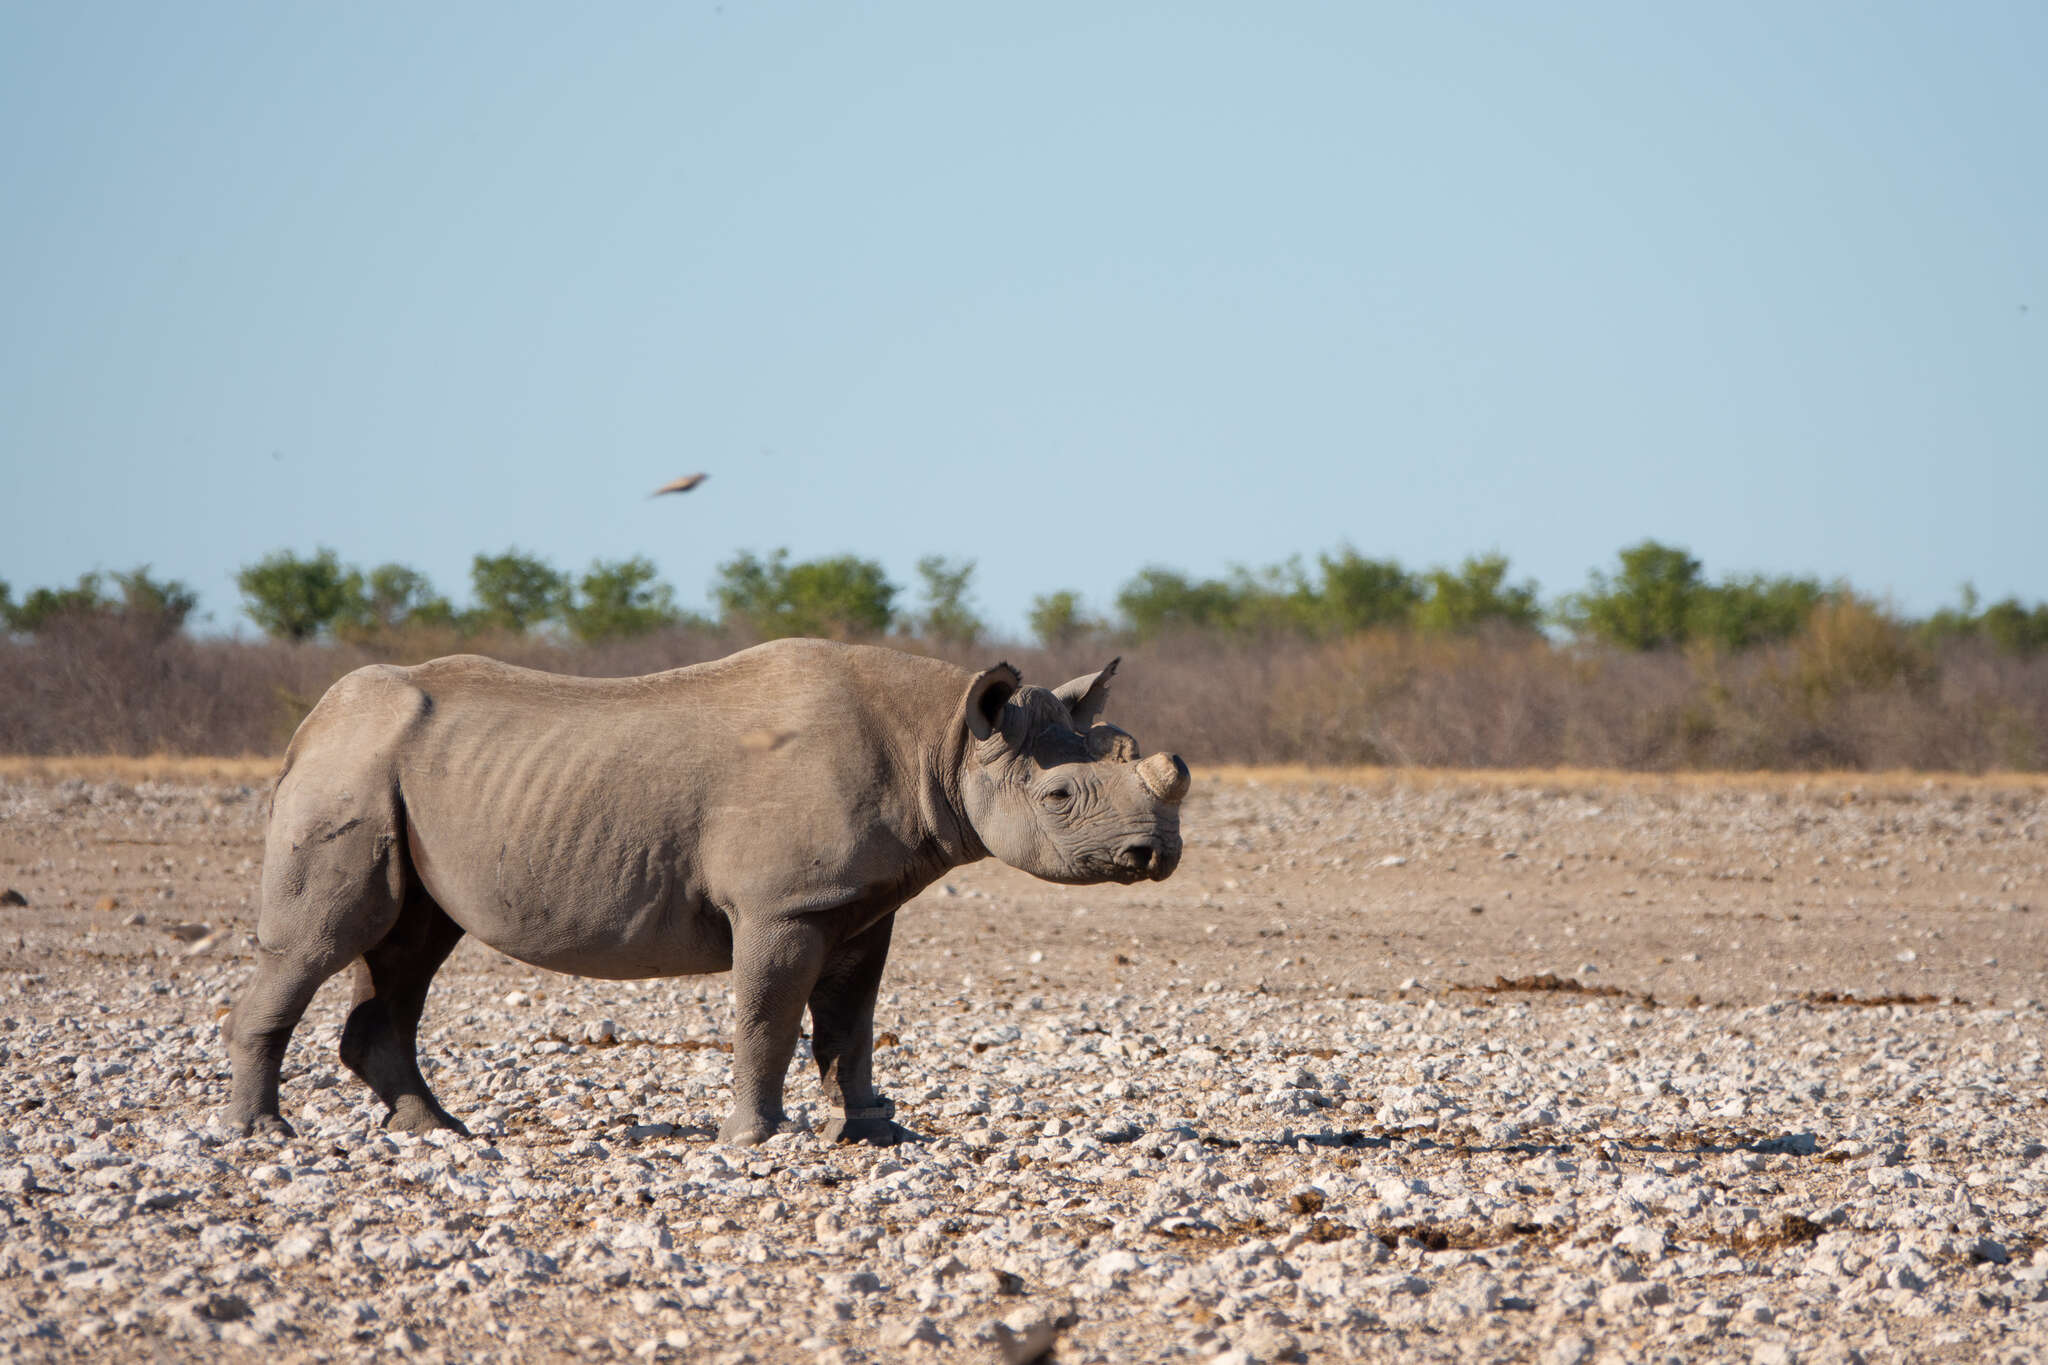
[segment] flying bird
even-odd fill
[[[709,476],[704,473],[692,473],[675,479],[656,489],[650,496],[658,496],[670,493],[682,493],[694,489]]]

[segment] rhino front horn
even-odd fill
[[[1155,754],[1140,762],[1137,769],[1138,775],[1145,786],[1158,800],[1170,804],[1178,804],[1188,791],[1191,779],[1188,768],[1178,755]]]

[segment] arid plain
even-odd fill
[[[0,1355],[331,1358],[1019,1359],[1051,1342],[1054,1360],[2048,1360],[2048,1009],[2048,783],[2024,778],[1197,772],[1182,870],[1162,885],[1059,889],[988,863],[959,871],[903,911],[879,1015],[878,1079],[927,1143],[886,1151],[822,1148],[816,1081],[792,1079],[793,1131],[755,1150],[717,1148],[730,1030],[722,978],[623,984],[558,978],[465,943],[435,986],[422,1036],[431,1080],[474,1139],[394,1137],[334,1051],[347,982],[323,990],[286,1066],[291,1142],[233,1139],[209,1128],[226,1083],[216,1018],[249,972],[267,764],[20,764],[0,769],[0,885],[24,903],[0,906]]]

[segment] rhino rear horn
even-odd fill
[[[1003,706],[1021,685],[1021,675],[1004,661],[978,674],[969,683],[963,702],[963,715],[970,732],[976,740],[986,740],[1000,728]]]
[[[1098,672],[1073,679],[1054,689],[1054,695],[1066,706],[1076,730],[1086,732],[1095,724],[1106,704],[1108,686],[1120,662],[1120,657],[1113,659]]]

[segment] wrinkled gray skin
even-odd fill
[[[874,647],[785,639],[702,665],[628,680],[557,676],[463,655],[411,667],[367,666],[336,682],[296,731],[275,789],[263,864],[258,967],[224,1027],[234,1070],[227,1120],[245,1131],[291,1131],[279,1112],[280,1068],[290,1034],[322,981],[354,961],[358,973],[340,1056],[388,1105],[387,1127],[465,1130],[434,1098],[418,1067],[415,1037],[431,978],[465,932],[520,961],[562,972],[620,980],[732,970],[735,1002],[734,1104],[719,1137],[758,1143],[782,1123],[782,1082],[808,1008],[816,1061],[834,1116],[826,1137],[886,1144],[907,1136],[870,1080],[874,1004],[897,908],[950,869],[991,855],[1039,877],[1070,884],[1166,878],[1180,859],[1178,807],[1190,780],[1178,756],[1141,757],[1129,735],[1098,721],[1114,665],[1053,690],[1025,686],[1007,664],[973,674],[949,664]]]

